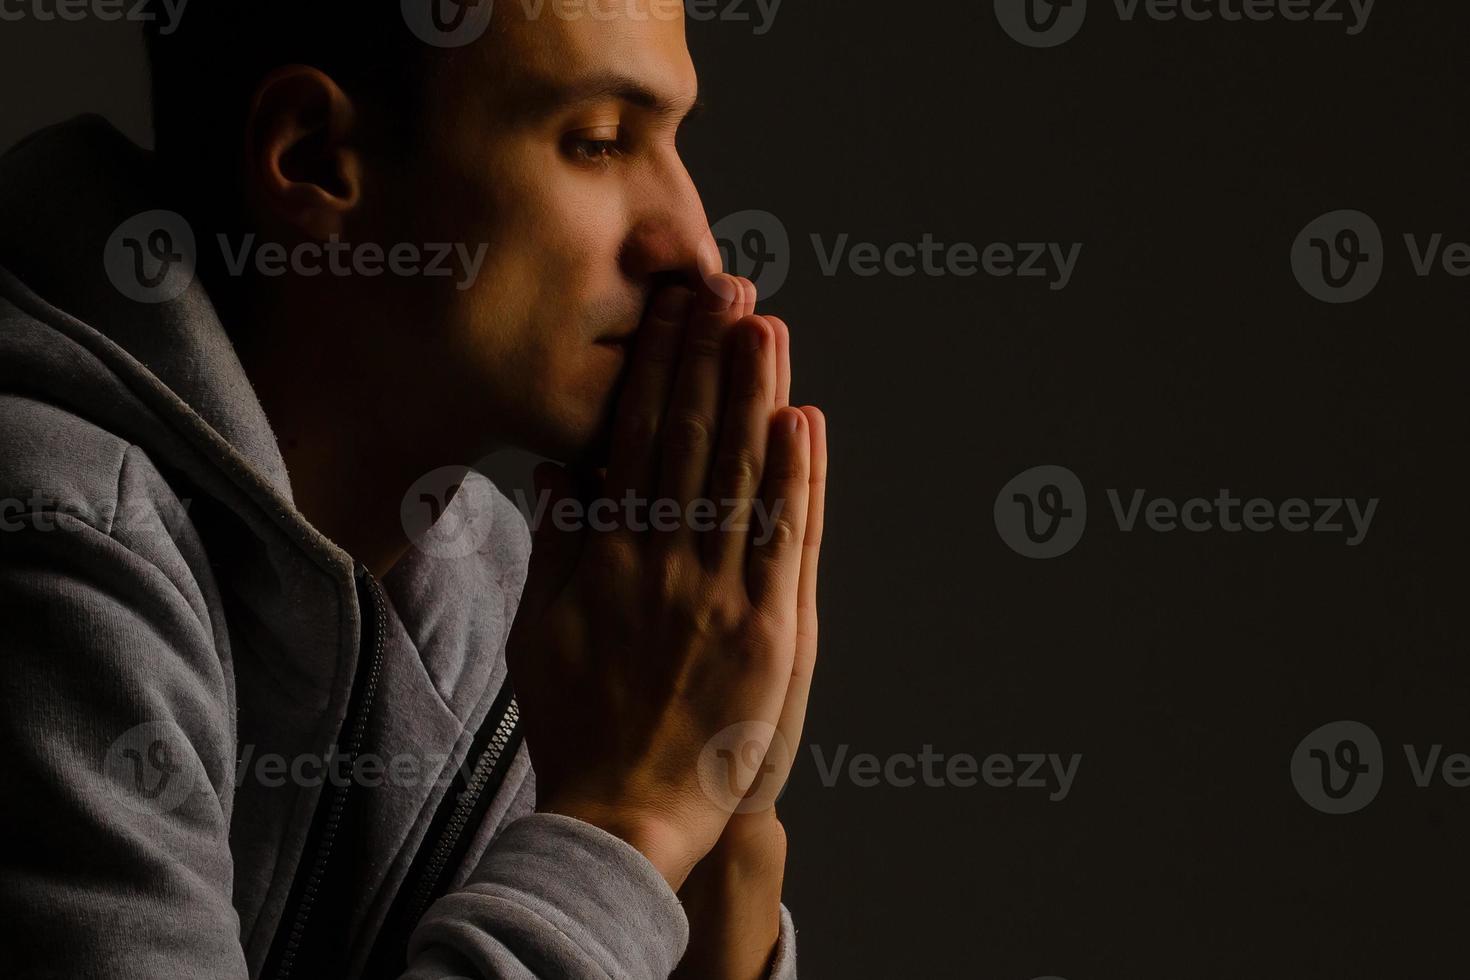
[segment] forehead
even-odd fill
[[[489,82],[484,93],[503,112],[534,114],[577,96],[620,96],[634,89],[664,104],[658,107],[673,111],[687,109],[697,95],[697,78],[686,44],[683,0],[498,0],[490,35],[474,46],[474,59]]]

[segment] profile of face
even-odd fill
[[[697,77],[686,45],[682,4],[622,2],[579,5],[544,4],[533,19],[519,3],[496,4],[495,21],[482,39],[436,63],[428,82],[426,107],[417,127],[425,136],[395,167],[375,172],[372,157],[364,159],[362,200],[344,230],[365,240],[397,239],[456,244],[471,258],[484,245],[475,275],[368,282],[344,300],[389,339],[395,392],[441,424],[493,433],[497,441],[567,461],[600,451],[632,340],[656,289],[672,281],[696,282],[719,271],[720,260],[699,195],[676,147],[676,135],[697,101]]]

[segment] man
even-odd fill
[[[794,977],[794,932],[780,900],[786,841],[772,804],[798,743],[816,649],[815,589],[826,471],[825,422],[817,409],[790,407],[789,332],[781,320],[753,315],[754,286],[725,274],[674,138],[697,98],[679,4],[638,1],[566,8],[253,2],[190,9],[169,35],[152,37],[157,159],[90,118],[34,135],[0,160],[0,517],[0,713],[6,975],[30,977]],[[541,466],[534,547],[519,512],[467,463],[511,445],[569,463]],[[464,257],[449,278],[429,271],[434,255]],[[609,524],[607,501],[647,503]]]

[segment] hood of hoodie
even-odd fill
[[[149,155],[98,117],[82,117],[33,135],[0,159],[0,294],[21,313],[5,317],[0,334],[0,389],[59,407],[141,448],[184,498],[215,570],[229,622],[241,746],[287,756],[323,751],[342,727],[359,661],[362,624],[353,560],[298,514],[276,437],[208,295],[196,280],[167,302],[137,302],[117,289],[104,259],[119,226],[137,214],[167,208]],[[491,522],[471,554],[413,551],[384,579],[389,650],[371,739],[377,751],[447,752],[449,767],[459,765],[505,679],[503,645],[525,575],[530,539],[522,516],[485,478],[472,474],[440,520]],[[247,782],[237,787],[230,842],[236,858],[236,905],[252,973],[263,963],[303,851],[321,788],[266,790]],[[380,917],[440,801],[428,787],[390,799],[371,822],[377,836],[359,862],[356,919]],[[524,782],[529,765],[521,758],[514,778]]]

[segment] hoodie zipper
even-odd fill
[[[264,971],[275,980],[289,980],[304,943],[317,900],[323,890],[332,853],[347,810],[353,781],[347,779],[343,784],[330,786],[331,795],[325,807],[319,805],[310,839],[315,837],[315,846],[305,879],[297,877],[283,921],[291,923],[284,935],[284,943],[273,955],[278,957],[276,969]],[[361,639],[359,669],[355,683],[358,689],[350,696],[351,707],[343,727],[348,735],[345,757],[349,767],[353,766],[365,740],[367,723],[375,699],[383,665],[386,627],[386,613],[380,587],[367,568],[359,568],[357,578],[362,627]]]
[[[456,801],[443,835],[429,854],[420,880],[407,907],[407,915],[415,924],[442,890],[442,879],[480,801],[485,798],[485,791],[517,730],[519,719],[518,705],[513,695],[474,767],[465,789]]]
[[[364,976],[375,978],[397,977],[406,968],[407,940],[430,905],[447,891],[450,877],[463,860],[477,828],[504,779],[522,737],[519,707],[507,680],[470,745],[465,765],[459,770],[432,821],[380,930]]]

